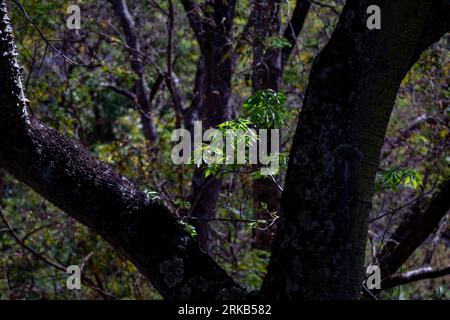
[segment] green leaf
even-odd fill
[[[292,47],[292,44],[285,38],[283,37],[273,36],[265,39],[264,44],[266,48],[269,48],[282,49],[286,47]]]
[[[179,223],[183,226],[185,231],[192,237],[196,237],[198,235],[195,227],[192,225],[184,221],[180,220],[179,219]]]
[[[145,189],[143,192],[153,201],[156,200],[160,200],[161,198],[158,193],[159,192],[148,190],[149,189]]]
[[[251,122],[259,128],[266,129],[281,127],[286,124],[286,120],[290,117],[290,114],[284,106],[286,99],[285,95],[270,89],[256,92],[253,96],[246,100],[243,105],[244,112]]]
[[[423,186],[423,181],[421,176],[416,170],[409,168],[402,168],[394,167],[384,172],[378,176],[378,185],[382,187],[384,185],[393,189],[393,190],[397,190],[398,186],[413,187],[411,188],[415,189],[420,186]]]

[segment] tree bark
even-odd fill
[[[436,278],[443,277],[450,275],[450,267],[440,269],[436,269],[429,267],[426,267],[418,269],[402,273],[397,273],[390,276],[382,281],[382,289],[386,289],[406,284],[417,281]]]
[[[21,71],[12,34],[12,28],[7,13],[6,1],[0,1],[0,81],[1,85],[0,98],[3,107],[0,119],[0,166],[80,222],[99,234],[131,261],[148,278],[163,297],[170,299],[212,299],[241,298],[244,291],[205,253],[199,248],[196,240],[190,237],[178,220],[174,217],[161,205],[153,201],[125,178],[113,172],[110,168],[93,157],[84,149],[32,117],[28,110],[22,84]]]
[[[254,91],[269,89],[278,90],[281,85],[282,76],[281,63],[281,48],[273,47],[268,47],[267,40],[273,37],[279,37],[281,28],[280,0],[255,0],[253,7],[255,11],[254,36],[253,39],[253,62],[252,83]]]
[[[363,1],[349,0],[346,4],[338,25],[329,42],[314,62],[303,107],[291,152],[284,191],[282,197],[282,213],[267,275],[262,290],[262,297],[276,299],[357,299],[360,295],[360,287],[363,273],[364,256],[374,179],[386,129],[400,83],[413,62],[421,33],[431,1],[423,0],[413,1],[401,0]],[[382,7],[382,30],[370,30],[366,27],[367,7],[374,4]]]

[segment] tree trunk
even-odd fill
[[[255,0],[253,8],[255,20],[254,25],[253,48],[252,85],[254,93],[261,90],[272,89],[278,91],[281,85],[282,76],[281,55],[282,52],[280,48],[267,47],[267,40],[273,37],[279,37],[281,27],[280,4],[280,0]],[[253,207],[255,219],[269,219],[268,214],[262,206],[262,202],[267,205],[267,209],[271,212],[279,212],[280,191],[273,181],[268,178],[264,179],[258,179],[253,181]],[[275,234],[274,228],[266,230],[260,230],[256,229],[254,233],[254,246],[255,248],[269,251]],[[269,130],[267,150],[271,150],[270,143],[271,139]],[[273,128],[263,128],[265,129],[275,129]]]
[[[279,37],[281,26],[280,6],[281,4],[279,0],[255,0],[254,9],[255,13],[254,34],[253,45],[254,49],[253,54],[253,70],[252,79],[254,92],[261,90],[271,89],[277,91],[281,88],[284,67],[287,62],[292,51],[296,44],[296,40],[302,29],[311,4],[305,0],[298,0],[296,6],[284,33],[284,37],[291,45],[283,48],[267,48],[265,42],[271,37]],[[265,209],[263,209],[261,203],[267,204],[267,209],[271,212],[278,212],[281,194],[278,188],[271,179],[258,179],[253,182],[254,206],[254,216],[258,219],[265,219],[269,218]],[[276,230],[273,226],[270,230],[255,230],[255,238],[254,247],[259,249],[270,250]],[[271,140],[269,135],[267,149],[271,151],[270,142]]]
[[[262,297],[277,299],[355,299],[359,298],[364,262],[364,256],[374,179],[378,165],[381,147],[398,88],[411,64],[431,0],[418,0],[413,2],[405,0],[360,1],[349,0],[346,4],[338,25],[329,42],[314,62],[303,107],[291,152],[284,191],[282,197],[282,213],[267,275],[262,290]],[[374,4],[382,7],[382,30],[370,30],[366,27],[367,7]]]
[[[116,13],[119,18],[123,30],[128,48],[132,69],[138,78],[135,84],[138,108],[140,113],[144,136],[151,142],[155,143],[157,139],[157,134],[151,110],[150,92],[148,86],[145,74],[145,67],[142,56],[138,34],[135,25],[134,20],[129,11],[126,0],[114,0],[112,2]]]
[[[231,81],[233,72],[232,49],[232,32],[234,13],[236,1],[232,0],[218,1],[207,3],[203,11],[203,17],[200,13],[200,7],[190,0],[182,0],[184,6],[200,47],[201,53],[198,72],[204,72],[197,74],[195,87],[199,88],[194,93],[194,101],[192,106],[196,106],[197,110],[192,110],[202,122],[204,130],[215,127],[219,124],[230,119],[232,111],[231,104]],[[204,168],[200,167],[195,170],[192,182],[191,207],[189,215],[201,219],[206,219],[214,217],[222,185],[222,179],[211,176],[207,178],[204,177]],[[207,222],[200,221],[195,224],[198,231],[200,245],[205,249],[208,249],[209,229]],[[202,97],[198,97],[198,93],[202,94]]]

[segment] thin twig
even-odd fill
[[[13,1],[18,7],[28,21],[29,21],[39,34],[42,39],[44,40],[48,47],[61,56],[66,60],[73,65],[81,67],[90,67],[95,66],[94,62],[95,60],[89,64],[80,63],[75,61],[69,57],[63,52],[55,47],[51,43],[48,39],[43,33],[37,25],[31,18],[19,0],[13,0]]]
[[[23,248],[42,261],[56,269],[66,273],[67,268],[60,264],[54,261],[41,254],[26,244],[23,239],[18,236],[9,222],[6,217],[2,209],[0,209],[0,217],[7,228],[9,232],[15,241]],[[92,289],[98,292],[106,298],[111,299],[117,299],[113,295],[101,289],[94,285],[92,281],[88,278],[82,277],[81,281],[87,286]],[[92,254],[91,253],[88,257],[83,260],[83,263],[85,263]],[[84,268],[84,264],[82,265]]]
[[[429,194],[434,190],[434,185],[433,188],[427,192],[418,196],[412,200],[402,205],[401,206],[383,213],[376,217],[370,220],[369,223],[372,223],[388,215],[392,215],[409,206],[413,204],[420,199]]]

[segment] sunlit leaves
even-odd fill
[[[290,115],[284,106],[286,99],[284,94],[269,89],[269,90],[258,91],[255,95],[245,101],[243,105],[244,112],[244,116],[239,118],[224,122],[218,125],[215,130],[208,136],[209,144],[204,143],[194,151],[193,159],[201,159],[205,165],[204,176],[207,177],[235,171],[244,164],[249,164],[248,160],[249,154],[245,150],[241,156],[241,161],[237,161],[240,148],[248,149],[259,140],[257,129],[273,129],[282,127],[286,122]],[[264,163],[277,162],[280,156],[280,152],[272,152],[264,158]],[[278,171],[278,165],[273,173],[274,176]]]
[[[203,163],[207,164],[207,165],[204,171],[204,176],[216,175],[235,170],[238,166],[235,160],[237,157],[237,150],[240,146],[247,148],[258,140],[258,137],[255,130],[251,128],[252,124],[250,120],[246,118],[239,118],[233,120],[227,121],[218,125],[217,128],[208,138],[211,142],[208,144],[202,144],[202,146],[194,151],[194,159],[197,157],[201,157]],[[231,141],[231,143],[226,143],[227,141]],[[230,150],[226,150],[227,146]]]
[[[184,221],[180,220],[179,219],[179,224],[183,226],[184,230],[192,237],[196,237],[197,236],[197,232],[195,227],[192,225]]]
[[[415,189],[423,185],[423,180],[420,174],[416,170],[409,168],[402,168],[394,167],[379,174],[377,178],[377,182],[376,186],[378,190],[389,188],[397,190],[399,186],[409,187]]]
[[[253,124],[259,128],[278,128],[285,125],[290,115],[284,105],[286,101],[286,96],[283,94],[270,89],[259,91],[254,95],[245,101],[243,105],[244,112],[245,114]]]
[[[143,191],[152,201],[159,200],[161,199],[160,194],[159,196],[158,192],[146,189]]]

